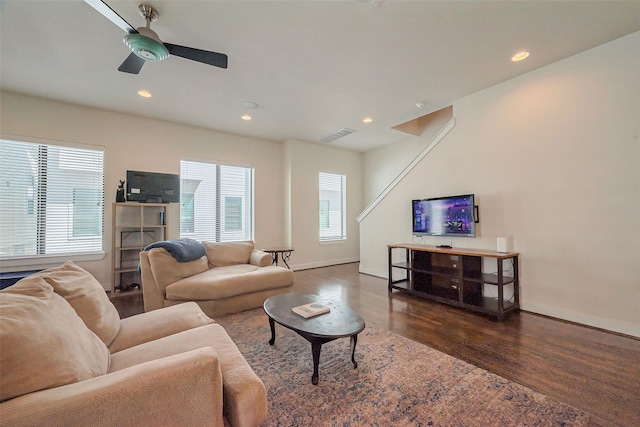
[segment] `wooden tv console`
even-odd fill
[[[504,253],[473,249],[447,248],[409,243],[388,245],[389,292],[397,290],[417,296],[496,317],[502,321],[507,314],[519,311],[518,253]],[[494,259],[496,273],[485,273],[485,259]],[[512,275],[508,276],[504,274],[504,260],[510,260],[512,264]],[[496,287],[498,297],[485,295],[485,286]],[[398,262],[399,256],[394,257],[394,251],[405,251],[403,262]],[[509,292],[505,299],[505,285]]]

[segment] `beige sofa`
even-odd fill
[[[69,261],[62,266],[35,274],[0,292],[0,421],[5,426],[107,426],[130,425],[159,426],[258,426],[267,418],[266,390],[222,327],[203,313],[195,303],[186,303],[127,318],[121,320],[102,287],[89,273]]]
[[[288,269],[273,265],[271,254],[255,249],[252,241],[240,242],[202,242],[207,254],[193,261],[179,262],[163,248],[156,248],[140,253],[140,264],[145,312],[189,301],[195,301],[207,315],[214,318],[223,315],[261,307],[265,300],[271,296],[291,291],[294,280],[294,273]]]

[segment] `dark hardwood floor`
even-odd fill
[[[387,280],[359,273],[356,263],[307,270],[296,271],[294,291],[333,297],[342,301],[360,313],[368,324],[379,326],[434,348],[592,414],[591,426],[640,426],[640,340],[522,311],[502,322],[441,304],[394,292],[387,293]],[[141,312],[141,299],[117,301],[117,305],[123,316]]]

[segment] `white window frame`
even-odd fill
[[[328,172],[319,172],[319,195],[318,204],[319,222],[318,226],[320,242],[337,242],[347,240],[346,213],[346,175]]]
[[[181,221],[180,230],[180,238],[190,238],[201,241],[212,241],[216,242],[231,241],[254,240],[254,209],[255,189],[254,180],[255,172],[253,167],[244,165],[235,165],[223,163],[189,159],[181,159],[181,198],[180,209],[187,208],[193,209],[187,225]],[[239,209],[226,209],[225,200],[232,200],[235,204],[238,198],[243,199],[239,211],[241,215],[240,222],[234,217],[233,222],[234,227],[227,227],[225,218]],[[182,200],[182,194],[189,195],[190,200]],[[187,206],[188,201],[191,205]]]
[[[104,259],[104,171],[104,147],[83,145],[2,135],[0,143],[0,169],[2,185],[0,192],[0,257],[3,272],[24,266],[56,264],[72,258],[75,262]],[[74,205],[74,192],[79,189],[95,191],[96,208],[91,208],[93,215],[89,216],[94,233],[77,235],[72,228],[79,223],[74,216],[79,207]],[[85,214],[88,207],[85,203],[81,208]],[[24,247],[22,254],[15,247]]]

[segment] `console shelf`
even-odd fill
[[[148,244],[167,239],[168,232],[167,221],[168,205],[159,203],[117,202],[112,204],[112,269],[110,294],[111,298],[116,298],[142,294],[142,289],[140,273],[138,268],[139,262],[139,254]]]
[[[432,246],[406,243],[388,245],[389,292],[395,290],[488,315],[495,316],[499,320],[503,320],[507,314],[519,311],[518,253],[507,253],[470,249],[442,248]],[[485,264],[495,264],[496,273],[484,273]],[[512,266],[511,275],[505,275],[504,260],[510,261]],[[512,290],[512,296],[505,298],[505,287]],[[397,252],[404,252],[404,257],[398,257]]]

